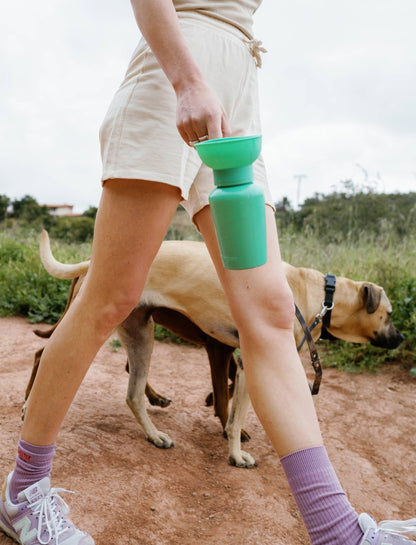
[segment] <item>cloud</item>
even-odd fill
[[[321,0],[312,4],[295,0],[276,10],[276,18],[269,17],[266,1],[259,12],[261,27],[269,51],[264,60],[265,71],[260,73],[261,97],[263,103],[264,155],[274,196],[278,199],[288,195],[293,204],[297,202],[295,174],[308,174],[301,184],[301,199],[316,192],[327,192],[341,180],[351,178],[357,183],[365,183],[362,167],[380,191],[410,191],[416,189],[416,106],[413,90],[416,84],[416,41],[413,28],[416,6],[413,2],[405,0],[397,4],[385,1],[350,2],[343,4]]]
[[[0,114],[3,122],[0,131],[0,191],[15,199],[30,193],[41,203],[66,202],[76,204],[77,210],[82,211],[91,204],[98,204],[101,168],[98,135],[99,126],[113,94],[123,76],[131,52],[139,35],[128,3],[123,3],[124,9],[111,2],[84,2],[80,1],[53,3],[42,1],[28,4],[23,15],[18,4],[12,3],[8,5],[6,36],[0,47],[0,60],[3,73],[7,74],[5,85],[0,86]]]
[[[273,193],[277,199],[287,194],[294,203],[296,196],[294,175],[306,173],[301,189],[302,196],[331,190],[332,185],[347,178],[363,181],[363,171],[355,165],[359,164],[386,190],[409,191],[415,187],[416,159],[416,111],[414,93],[416,86],[416,36],[413,29],[416,12],[415,0],[372,0],[341,3],[328,0],[279,2],[264,0],[257,17],[257,34],[269,51],[264,57],[264,68],[259,71],[262,107],[264,152]],[[112,96],[120,83],[139,34],[129,3],[110,0],[63,0],[59,2],[40,1],[24,6],[11,1],[4,6],[0,23],[0,63],[2,74],[0,93],[0,191],[15,199],[31,193],[40,202],[67,202],[82,210],[99,202],[101,169],[98,130]]]
[[[416,186],[416,176],[414,156],[414,137],[406,134],[398,137],[376,125],[360,124],[348,122],[343,124],[313,124],[280,131],[277,136],[264,139],[263,153],[269,172],[269,177],[272,193],[276,201],[286,195],[295,206],[297,202],[297,188],[294,176],[300,174],[306,174],[306,178],[302,180],[301,201],[305,198],[317,193],[329,193],[342,181],[351,179],[358,185],[363,185],[382,192],[413,191]]]

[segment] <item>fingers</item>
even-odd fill
[[[199,137],[198,140],[193,141],[189,141],[189,146],[194,146],[196,144],[203,142],[210,139],[208,135],[204,135],[203,137]]]
[[[228,118],[225,115],[222,119],[222,133],[223,137],[230,137],[231,135],[231,128],[229,124]]]
[[[215,119],[212,118],[208,119],[207,124],[207,132],[210,140],[211,139],[223,138],[222,123],[223,125],[222,120],[226,116],[224,111],[222,109],[221,115],[216,117]]]
[[[198,143],[200,138],[209,137],[208,130],[206,127],[207,123],[202,123],[199,119],[195,120],[191,118],[189,119],[182,119],[178,116],[177,124],[177,128],[182,138],[188,145],[192,146],[196,143]]]
[[[200,119],[196,120],[192,119],[178,126],[178,129],[182,137],[187,144],[191,146],[195,145],[197,143],[210,139],[222,138],[224,136],[223,126],[228,127],[228,122],[224,113],[221,111],[214,114],[203,112],[206,114]]]
[[[215,139],[230,135],[229,123],[225,112],[220,101],[216,95],[206,84],[200,85],[196,88],[186,88],[184,91],[177,93],[178,102],[177,105],[177,128],[182,138],[188,145],[192,146],[199,142],[209,139]]]
[[[213,134],[217,134],[216,133],[215,129],[210,129],[210,126],[216,127],[217,121],[211,122],[211,114],[205,114],[205,118],[200,119],[196,120],[192,120],[191,127],[190,132],[189,130],[190,137],[188,141],[189,145],[193,145],[199,142],[214,138]]]
[[[205,123],[199,123],[196,129],[185,131],[186,137],[185,141],[191,146],[209,139],[214,139],[226,137],[231,135],[231,131],[227,117],[225,113],[222,111],[220,116],[216,117],[207,116]]]

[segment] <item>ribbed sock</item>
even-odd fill
[[[280,460],[289,484],[307,529],[313,545],[358,545],[362,539],[363,533],[358,524],[358,516],[348,500],[340,484],[324,447],[314,447],[289,454]]]
[[[18,445],[18,453],[16,459],[16,464],[10,482],[10,494],[12,502],[17,503],[17,495],[28,487],[36,483],[45,477],[50,476],[52,466],[52,462],[55,451],[55,444],[47,446],[37,446],[20,439]]]

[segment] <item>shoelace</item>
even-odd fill
[[[394,520],[388,521],[388,520],[380,522],[378,525],[378,529],[395,534],[412,536],[416,536],[416,518],[415,518],[404,521],[400,521]],[[414,543],[414,540],[408,539],[409,543]]]
[[[64,527],[66,521],[62,514],[66,515],[69,511],[69,507],[59,495],[59,492],[64,492],[73,493],[75,492],[60,488],[51,488],[48,494],[33,504],[36,508],[34,512],[39,516],[37,535],[38,540],[41,545],[48,545],[55,536],[56,538],[55,545],[59,545],[59,536],[65,531],[66,527]],[[43,524],[45,525],[48,533],[48,537],[47,541],[43,541],[41,537]]]

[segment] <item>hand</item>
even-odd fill
[[[176,91],[177,99],[177,127],[180,134],[184,141],[189,145],[193,142],[198,142],[200,138],[207,137],[210,139],[220,138],[230,136],[231,133],[227,117],[223,107],[219,99],[213,90],[203,82],[198,82],[184,87]]]

